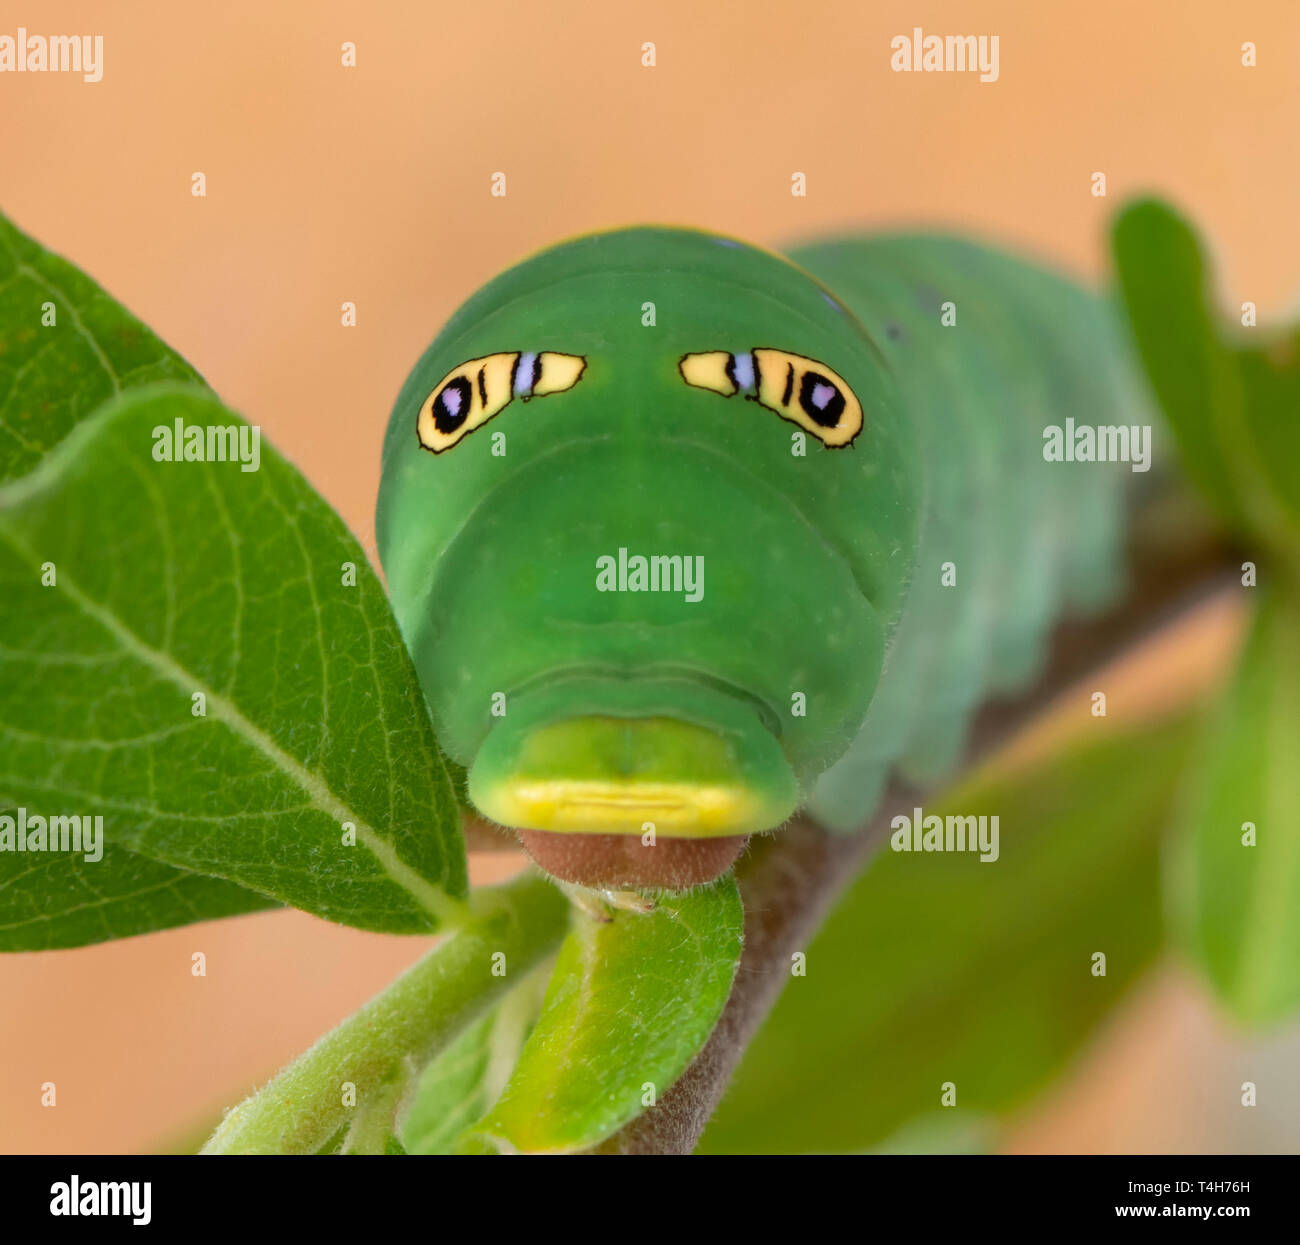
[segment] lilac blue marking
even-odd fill
[[[739,391],[746,392],[752,390],[755,384],[754,363],[753,355],[750,351],[733,355],[733,378]]]
[[[515,371],[514,390],[515,396],[526,396],[530,395],[536,383],[536,366],[537,356],[536,352],[526,352],[521,354]]]

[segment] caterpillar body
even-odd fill
[[[396,614],[449,758],[468,769],[468,797],[485,817],[514,829],[542,868],[581,885],[686,887],[728,869],[750,834],[777,829],[802,807],[834,833],[861,826],[894,770],[919,783],[939,777],[960,757],[975,707],[987,696],[1024,687],[1041,669],[1049,630],[1061,614],[1098,609],[1123,583],[1124,472],[1109,463],[1048,461],[1043,436],[1051,424],[1148,424],[1143,398],[1107,303],[1068,280],[993,250],[942,236],[867,236],[820,243],[779,255],[710,234],[662,227],[592,234],[545,251],[494,279],[460,308],[426,351],[400,393],[387,432],[377,516],[378,543]]]

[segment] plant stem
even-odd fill
[[[507,885],[476,893],[470,921],[286,1068],[264,1088],[230,1111],[204,1148],[203,1153],[316,1153],[357,1112],[391,1097],[393,1080],[428,1062],[556,946],[566,932],[570,904],[552,884],[531,871]]]

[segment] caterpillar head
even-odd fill
[[[749,834],[778,828],[796,809],[807,786],[843,753],[865,714],[903,594],[918,522],[914,447],[883,358],[854,317],[811,277],[779,257],[702,232],[635,228],[582,238],[539,254],[490,283],[459,310],[419,362],[399,397],[388,431],[377,520],[380,550],[395,610],[447,751],[469,769],[469,796],[486,817],[518,830],[526,846],[550,872],[585,885],[681,887],[708,880],[728,868]]]

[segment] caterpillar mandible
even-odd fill
[[[393,604],[447,755],[468,770],[469,799],[486,818],[512,828],[540,866],[562,879],[597,887],[694,886],[729,869],[750,834],[774,830],[803,808],[834,833],[858,827],[871,812],[891,771],[930,781],[958,760],[977,703],[1033,680],[1057,616],[1105,604],[1122,582],[1123,473],[1104,464],[1048,462],[1043,435],[1052,423],[1150,423],[1107,304],[1070,281],[993,250],[942,236],[857,237],[794,249],[788,259],[725,237],[682,229],[634,228],[582,237],[542,252],[491,281],[457,311],[414,368],[394,407],[384,446],[376,532]]]

